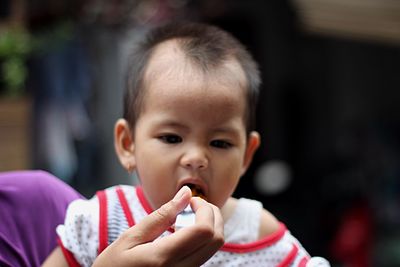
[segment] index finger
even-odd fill
[[[121,236],[121,241],[125,243],[125,248],[131,248],[140,244],[146,243],[152,241],[158,237],[172,225],[175,221],[176,216],[187,206],[190,201],[191,195],[190,189],[186,186],[183,186],[178,192],[173,199],[162,206],[144,218],[138,223],[124,232]]]

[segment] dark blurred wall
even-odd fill
[[[335,262],[362,267],[366,259],[371,266],[396,266],[395,256],[387,252],[387,260],[374,256],[377,250],[386,250],[385,244],[393,241],[400,243],[397,239],[391,240],[387,234],[389,227],[400,222],[399,201],[400,193],[399,180],[400,170],[397,166],[400,159],[400,104],[400,44],[337,37],[307,33],[301,29],[298,15],[289,1],[220,1],[216,3],[200,4],[205,20],[216,24],[230,31],[246,44],[260,64],[263,81],[262,91],[259,105],[257,126],[262,138],[262,144],[248,172],[241,181],[235,195],[260,199],[268,209],[284,222],[313,254],[323,255]],[[274,159],[288,163],[292,172],[291,183],[285,190],[276,194],[263,194],[254,183],[254,176],[261,165]],[[354,247],[345,247],[340,234],[350,228],[352,220],[359,223],[360,234],[350,230],[347,240],[354,238]]]

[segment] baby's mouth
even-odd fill
[[[184,184],[187,186],[191,189],[192,193],[192,196],[197,197],[199,197],[205,200],[206,200],[206,199],[203,189],[199,186],[195,184]]]

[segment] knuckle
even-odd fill
[[[159,267],[172,266],[170,265],[170,261],[167,255],[164,255],[164,253],[155,253],[154,257],[150,257],[149,260],[149,266],[154,267]]]
[[[168,219],[168,210],[169,210],[167,205],[165,205],[160,208],[154,211],[154,215],[158,218],[156,219],[162,221],[165,220],[167,217]]]
[[[214,228],[209,225],[201,224],[202,225],[198,225],[196,231],[198,235],[205,239],[213,239],[213,238],[215,234]]]
[[[168,211],[166,207],[164,206],[161,208],[156,210],[155,212],[155,216],[156,216],[158,220],[165,220],[163,219],[168,218]]]
[[[214,236],[214,240],[216,245],[221,246],[225,243],[224,235],[222,233],[218,233],[220,234],[217,234]]]
[[[171,216],[172,212],[172,208],[170,204],[171,203],[167,203],[165,204],[155,211],[154,210],[154,214],[155,216],[157,221],[162,222],[166,222],[170,224],[173,224],[174,220],[174,218],[175,217]]]
[[[143,234],[139,229],[135,229],[133,232],[131,229],[128,229],[121,234],[118,239],[119,239],[122,241],[126,241],[133,242],[131,241],[139,242],[143,239],[143,237],[142,239]]]
[[[153,257],[149,260],[149,262],[148,266],[154,267],[158,267],[167,266],[165,265],[163,260],[159,258],[157,259]]]
[[[160,265],[157,265],[161,267],[165,266],[163,267],[167,266],[171,266],[171,260],[167,258],[169,257],[161,257],[159,262],[158,264]]]
[[[128,232],[128,230],[124,231],[119,237],[120,240],[126,240],[130,238],[128,237],[132,235]]]

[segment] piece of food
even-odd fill
[[[205,199],[205,196],[202,189],[198,186],[193,184],[188,184],[188,186],[191,190],[192,192],[192,196],[201,197],[199,198]]]

